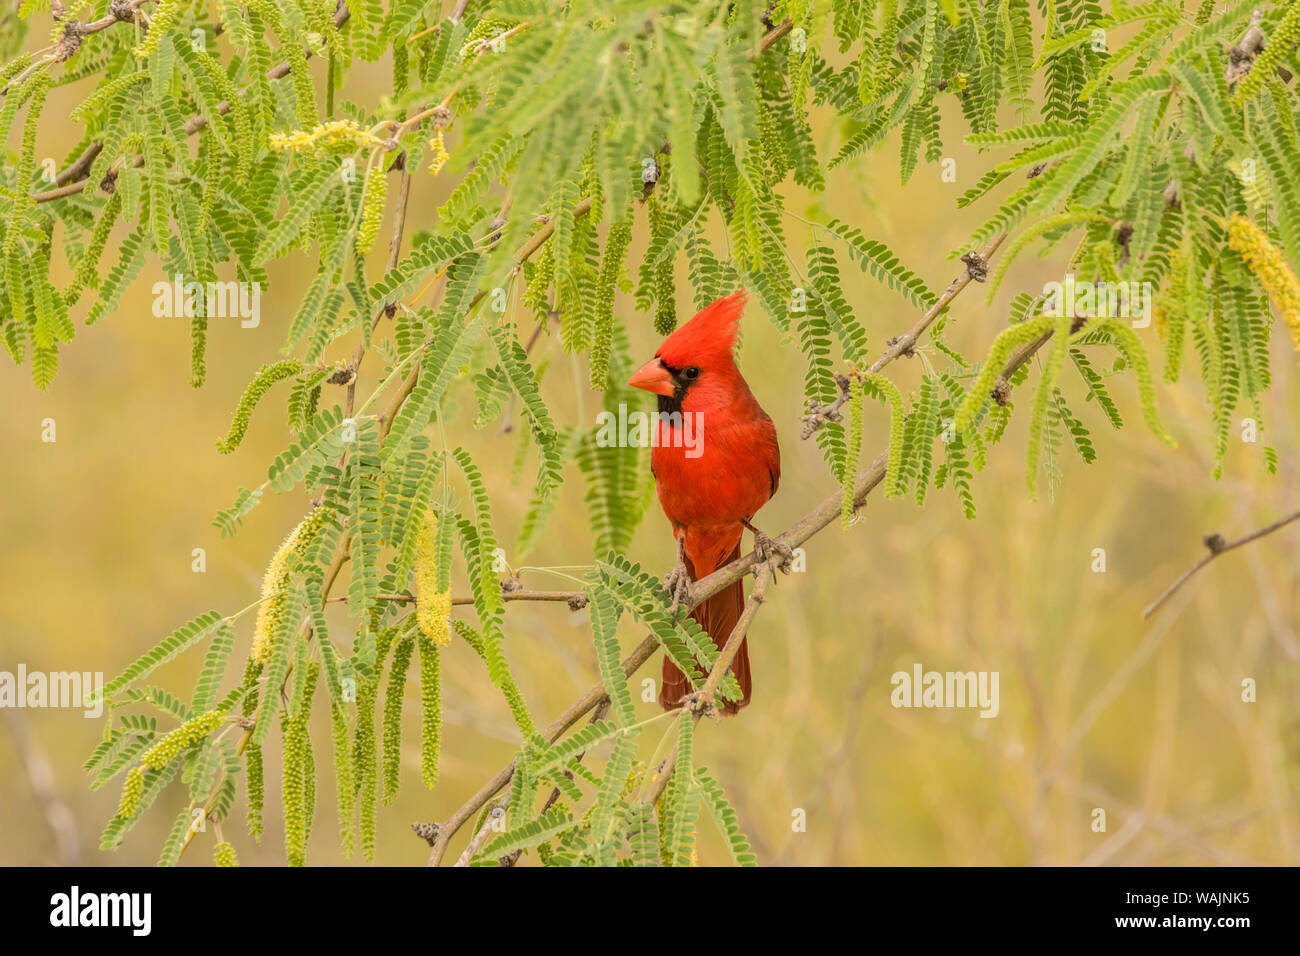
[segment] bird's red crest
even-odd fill
[[[656,354],[669,366],[681,367],[694,364],[699,365],[730,356],[736,341],[738,330],[737,326],[747,299],[746,292],[742,290],[716,300],[698,313],[685,324],[673,332],[665,340]]]

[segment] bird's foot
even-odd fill
[[[679,609],[689,598],[692,580],[683,558],[680,554],[677,563],[664,577],[663,581],[664,589],[672,600],[670,613],[673,621],[677,620]]]
[[[714,723],[720,723],[720,714],[712,695],[706,696],[700,692],[689,694],[683,701],[682,706],[685,711],[697,717],[709,717]]]
[[[759,572],[759,568],[764,565],[771,565],[786,574],[790,573],[794,554],[792,549],[787,545],[773,538],[746,521],[744,525],[750,530],[754,538],[754,549],[758,560],[754,570],[756,577]]]

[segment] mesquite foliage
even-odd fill
[[[87,769],[97,787],[124,773],[124,793],[102,843],[114,848],[178,774],[190,799],[161,856],[172,863],[194,838],[193,809],[227,825],[214,858],[233,866],[240,837],[229,819],[242,791],[253,839],[260,839],[267,774],[281,777],[290,862],[309,857],[318,776],[336,789],[341,845],[373,854],[379,804],[397,793],[408,670],[418,672],[422,783],[436,785],[442,733],[440,659],[463,641],[480,659],[521,734],[513,778],[497,809],[506,824],[481,844],[474,863],[530,851],[547,864],[690,864],[704,807],[739,864],[755,861],[718,781],[693,762],[691,714],[658,725],[679,755],[658,805],[645,801],[658,769],[639,762],[648,741],[620,662],[619,620],[647,628],[699,687],[718,653],[695,622],[671,617],[655,577],[621,555],[646,508],[650,477],[644,449],[598,445],[591,421],[556,422],[543,369],[518,332],[534,325],[577,359],[607,409],[648,407],[627,387],[629,322],[664,333],[713,298],[743,286],[804,359],[806,400],[824,408],[847,390],[848,410],[815,430],[832,480],[844,486],[844,526],[851,524],[867,409],[882,409],[890,427],[885,492],[925,504],[930,489],[951,489],[966,517],[975,517],[974,479],[1020,401],[1028,406],[1027,486],[1056,485],[1062,447],[1097,458],[1086,420],[1124,425],[1112,390],[1135,388],[1146,425],[1164,441],[1155,382],[1198,373],[1206,389],[1219,471],[1237,410],[1260,416],[1277,316],[1300,344],[1300,141],[1296,118],[1300,4],[1234,2],[1105,4],[1091,0],[508,0],[450,5],[409,0],[323,0],[113,3],[28,3],[0,20],[4,91],[0,131],[20,141],[3,163],[0,342],[44,389],[80,325],[111,320],[125,289],[142,274],[210,284],[223,275],[262,290],[274,259],[312,262],[314,278],[283,326],[283,356],[268,355],[217,447],[230,452],[250,427],[279,427],[258,405],[286,396],[286,450],[214,522],[228,535],[262,502],[301,486],[318,503],[307,517],[283,507],[290,536],[270,560],[262,596],[242,613],[204,612],[167,637],[104,689],[115,710]],[[941,174],[946,136],[963,127],[983,166],[956,204],[984,210],[984,221],[958,250],[991,297],[1024,251],[1060,249],[1081,282],[1149,284],[1156,294],[1152,328],[1104,311],[1051,314],[1046,296],[1020,292],[984,357],[964,357],[945,340],[946,311],[928,328],[921,384],[910,394],[867,366],[899,329],[873,328],[842,292],[842,269],[858,267],[918,314],[936,305],[938,294],[882,242],[836,220],[811,223],[812,241],[797,260],[785,190],[826,190],[833,170],[874,150],[897,147],[900,179]],[[505,412],[521,418],[516,475],[532,460],[532,497],[515,555],[538,541],[569,471],[582,477],[596,558],[583,585],[609,715],[554,741],[543,737],[511,671],[492,495],[503,482],[455,444],[456,431],[491,424]],[[75,84],[80,141],[50,175],[40,140],[51,92]],[[204,669],[189,703],[143,681],[158,665],[204,643]],[[210,297],[191,302],[191,380],[203,384]],[[405,196],[436,181],[448,194],[432,222],[403,222]],[[380,61],[393,70],[388,96],[350,96],[352,69]],[[357,399],[350,344],[358,338],[382,385]],[[321,603],[343,577],[351,626],[330,631]],[[263,766],[263,744],[280,717],[285,766]],[[329,717],[331,747],[312,746],[312,706]],[[967,254],[1007,234],[992,271]],[[453,581],[469,587],[474,608],[452,611]],[[831,123],[832,149],[818,151],[812,120]],[[1033,367],[1008,362],[1048,334]],[[50,277],[66,262],[74,278],[62,289]],[[226,674],[238,658],[249,661],[232,687]]]

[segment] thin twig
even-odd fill
[[[555,224],[552,217],[546,217],[542,222],[540,227],[519,249],[515,254],[511,275],[517,274],[522,268],[523,263],[533,255],[554,234]],[[403,381],[380,418],[382,426],[382,433],[386,435],[403,403],[414,388],[419,379],[420,367],[418,363]],[[588,214],[592,207],[592,201],[589,197],[580,201],[572,211],[572,216],[576,219]],[[465,310],[467,316],[487,294],[487,290],[481,288],[469,302]]]
[[[739,619],[733,627],[726,643],[704,683],[699,691],[687,696],[682,707],[692,712],[696,724],[705,713],[716,719],[716,710],[713,700],[718,684],[729,669],[760,607],[764,602],[768,584],[776,575],[775,559],[770,559],[763,573],[759,573]],[[676,745],[660,766],[654,781],[642,802],[648,805],[655,805],[663,793],[674,771],[677,757]]]
[[[740,616],[733,628],[710,673],[698,693],[702,711],[711,710],[718,683],[729,670],[750,627],[759,608],[764,601],[769,582],[775,575],[774,558],[757,574],[755,582]]]
[[[82,192],[89,183],[88,176],[94,157],[82,165],[87,153],[94,148],[96,157],[102,148],[102,142],[97,141],[92,143],[70,169],[76,169],[79,176],[75,181],[60,183],[62,176],[55,178],[59,188],[31,194],[31,200],[37,203],[48,202]],[[118,22],[131,22],[111,15],[82,27],[82,33],[93,33],[107,28]],[[196,114],[184,123],[186,135],[192,135],[207,126],[208,118],[202,114]],[[291,72],[291,62],[286,60],[271,68],[265,75],[268,80],[280,79]],[[341,28],[350,18],[350,12],[346,4],[340,4],[334,16],[335,28]],[[221,115],[228,114],[232,104],[224,100],[217,105],[216,111]],[[134,165],[138,167],[144,165],[143,155],[134,157]],[[133,0],[132,7],[137,7],[147,0]],[[116,170],[115,166],[109,170],[109,176],[115,175]]]
[[[458,867],[468,867],[492,830],[495,816],[499,810],[503,814],[509,807],[508,795],[494,804],[482,826],[471,840],[453,866]],[[610,702],[607,696],[594,708],[588,721],[589,726],[598,722],[606,716],[610,708]],[[541,811],[544,814],[559,799],[560,793],[559,787],[554,787]],[[513,866],[518,858],[518,851],[502,859],[501,866]],[[577,762],[581,762],[587,754],[585,750],[574,758]],[[571,770],[565,770],[564,774],[572,780],[573,775]]]
[[[955,278],[935,302],[906,333],[888,340],[888,348],[863,374],[877,374],[887,365],[901,356],[911,356],[920,337],[943,312],[955,297],[972,282],[985,282],[988,261],[1007,237],[1005,232],[994,237],[977,253],[971,252],[962,258],[967,270]],[[837,375],[836,380],[841,392],[834,401],[824,406],[810,405],[803,419],[804,425],[801,437],[805,440],[826,423],[841,421],[840,409],[849,399],[849,377]]]
[[[1149,617],[1165,603],[1171,596],[1191,578],[1212,561],[1224,553],[1242,546],[1272,533],[1299,519],[1300,509],[1264,527],[1230,542],[1217,533],[1205,536],[1204,543],[1209,552],[1175,580],[1165,591],[1145,608],[1141,614],[1144,619]]]
[[[503,787],[508,783],[513,775],[515,764],[513,760],[485,784],[444,822],[437,825],[435,838],[428,861],[428,866],[438,866],[445,854],[449,840],[471,818]],[[547,742],[551,744],[608,696],[603,682],[598,682],[540,733]],[[650,659],[660,646],[655,636],[647,636],[623,659],[621,667],[628,677]]]
[[[515,590],[502,592],[501,597],[504,601],[544,602],[567,603],[572,610],[579,610],[586,605],[586,592],[580,591]],[[374,597],[379,601],[401,603],[417,603],[417,598],[413,595],[397,593],[389,594],[380,593]],[[451,606],[465,606],[474,604],[474,598],[467,596],[451,598]],[[349,598],[345,595],[328,598],[328,601],[345,603]]]

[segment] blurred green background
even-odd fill
[[[1113,433],[1075,385],[1066,392],[1091,429],[1100,460],[1089,468],[1063,448],[1061,487],[1032,504],[1025,493],[1022,415],[974,483],[979,518],[967,522],[950,491],[934,492],[924,508],[874,495],[850,532],[829,528],[807,545],[807,572],[781,579],[751,633],[755,702],[738,719],[700,726],[697,758],[721,779],[763,864],[1089,864],[1296,863],[1300,856],[1297,786],[1300,526],[1219,559],[1149,623],[1138,612],[1201,554],[1203,532],[1235,537],[1298,507],[1295,355],[1279,330],[1263,440],[1279,450],[1280,474],[1265,475],[1258,446],[1234,440],[1222,481],[1209,477],[1213,442],[1204,395],[1195,383],[1159,387],[1160,411],[1180,442],[1171,452],[1143,428],[1129,378],[1116,389],[1131,427]],[[296,255],[273,269],[258,329],[212,321],[206,386],[189,388],[187,322],[152,316],[150,285],[164,277],[152,258],[115,315],[77,335],[48,394],[35,391],[26,367],[0,369],[4,490],[0,527],[0,669],[104,671],[106,680],[177,625],[208,607],[231,613],[255,600],[267,560],[307,506],[301,493],[265,500],[235,539],[222,540],[209,521],[289,443],[279,389],[266,398],[241,449],[225,458],[214,450],[245,384],[277,351],[315,263]],[[151,864],[186,794],[174,783],[116,853],[99,852],[97,835],[116,807],[121,779],[92,794],[80,767],[102,730],[78,711],[19,710],[0,723],[0,864]],[[988,209],[956,211],[955,200],[989,164],[962,143],[954,108],[946,118],[957,183],[924,164],[905,188],[897,184],[897,139],[863,161],[830,173],[828,192],[814,198],[790,186],[791,208],[816,221],[837,217],[888,243],[937,292],[960,270],[950,259]],[[445,653],[442,780],[432,793],[419,788],[418,694],[408,689],[402,794],[379,814],[378,861],[420,865],[428,851],[409,823],[443,819],[511,757],[518,734],[473,652],[461,643]],[[799,441],[803,367],[798,352],[753,304],[746,319],[740,365],[782,435],[782,488],[757,521],[775,534],[834,490],[814,443]],[[506,614],[507,651],[536,719],[547,722],[598,678],[585,616],[558,605],[511,605]],[[893,709],[889,675],[918,663],[929,669],[999,671],[1002,712],[988,721],[973,710]],[[513,542],[530,490],[509,476],[517,436],[471,426],[470,389],[448,432],[485,466],[502,543]],[[1020,260],[991,307],[974,286],[955,302],[948,340],[977,358],[1005,322],[1008,297],[1061,277],[1061,258]],[[541,546],[514,566],[589,564],[592,551],[575,467]],[[846,292],[878,349],[917,318],[902,300],[843,261]],[[558,421],[589,425],[599,397],[575,392],[586,379],[551,336],[533,354],[550,365],[543,388]],[[268,836],[259,848],[242,831],[242,797],[227,832],[245,864],[282,864],[277,743],[268,745]],[[668,525],[653,502],[629,556],[656,571],[673,559]],[[322,777],[309,863],[338,863],[332,775]],[[428,226],[450,183],[419,171],[413,183],[410,228]],[[655,350],[651,321],[621,295],[617,312],[631,330],[635,357]],[[191,651],[150,680],[187,694],[202,658]],[[388,68],[361,66],[349,82],[352,97],[373,103],[385,87]],[[76,129],[45,123],[37,154],[62,157],[75,142]],[[87,91],[84,84],[53,91],[47,116],[64,115]],[[866,456],[881,447],[888,426],[880,406],[870,409]],[[888,372],[905,391],[918,380],[919,358],[897,362]],[[724,862],[722,843],[706,825],[700,862]],[[810,231],[787,219],[792,254],[801,264]],[[560,577],[525,570],[525,586],[565,587]],[[186,865],[210,863],[210,835],[185,856]],[[321,767],[327,765],[328,727],[313,727]],[[366,396],[379,380],[375,364],[365,368],[358,394]],[[207,549],[207,573],[191,572],[192,548]],[[57,442],[41,443],[42,419],[57,421]],[[1257,681],[1258,701],[1241,701],[1242,679]],[[348,633],[337,604],[331,608],[336,641]],[[819,124],[822,155],[841,134]],[[1093,573],[1093,548],[1106,549],[1107,572]],[[1106,833],[1092,830],[1094,807],[1107,810]],[[641,212],[630,263],[645,243]],[[806,833],[791,830],[797,810],[806,812]],[[350,355],[351,342],[338,342],[329,357]],[[240,641],[251,639],[251,614],[241,622]],[[625,622],[625,648],[642,636]],[[658,677],[657,657],[637,675]]]

